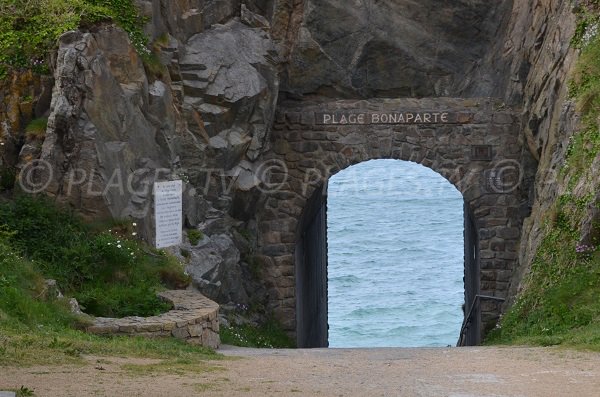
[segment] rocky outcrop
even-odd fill
[[[137,54],[123,31],[107,24],[88,31],[69,32],[61,38],[55,64],[51,112],[41,158],[53,170],[46,191],[90,217],[135,217],[144,237],[152,239],[152,183],[177,177],[185,180],[184,211],[186,228],[202,230],[205,237],[196,245],[187,240],[177,254],[185,262],[196,287],[220,303],[242,303],[275,297],[282,291],[264,291],[266,277],[256,263],[257,211],[267,205],[261,186],[270,175],[262,161],[274,150],[272,128],[276,108],[292,102],[319,99],[319,104],[343,98],[450,96],[499,98],[497,108],[524,108],[520,123],[525,127],[514,143],[523,171],[524,185],[533,187],[520,195],[519,216],[530,215],[521,234],[519,266],[511,270],[513,296],[539,245],[543,218],[549,206],[566,188],[555,177],[565,157],[568,139],[578,126],[573,107],[567,99],[566,80],[576,54],[568,45],[576,25],[570,2],[543,0],[537,2],[487,1],[297,0],[137,0],[149,22],[145,29],[151,39],[155,58],[144,59]],[[44,83],[26,75],[4,83],[0,90],[0,135],[2,162],[12,164],[38,157],[35,146],[26,146],[22,131],[26,122],[45,113],[49,95]],[[288,285],[283,293],[288,307],[294,307],[293,258],[289,254],[285,264]],[[297,130],[284,137],[310,152],[311,133],[303,137]],[[286,230],[286,244],[293,244],[296,230]],[[302,125],[302,114],[295,114],[289,125]],[[599,215],[590,211],[589,224]],[[290,205],[287,211],[302,211]]]
[[[515,297],[524,275],[528,272],[544,234],[543,224],[549,209],[566,190],[566,182],[558,176],[564,163],[570,138],[579,126],[573,103],[568,98],[568,83],[571,71],[577,58],[577,51],[571,47],[571,39],[575,33],[576,19],[572,4],[565,2],[542,1],[537,3],[515,2],[508,31],[503,44],[502,57],[496,57],[495,64],[506,78],[495,87],[508,103],[522,102],[524,111],[522,122],[524,146],[537,161],[537,172],[531,184],[532,188],[530,195],[531,216],[526,220],[519,249],[519,267],[515,270],[510,297]]]
[[[283,85],[283,90],[296,95],[317,94],[328,96],[363,97],[401,97],[458,96],[480,76],[480,60],[504,27],[498,23],[510,8],[510,1],[492,2],[481,0],[467,2],[459,1],[444,2],[430,1],[382,1],[306,0],[301,26],[291,54]],[[482,96],[488,95],[479,89],[477,93]]]
[[[276,49],[267,32],[257,28],[251,28],[237,21],[233,21],[225,25],[219,25],[208,31],[194,36],[186,43],[184,54],[179,61],[184,99],[183,106],[191,131],[206,141],[208,152],[207,161],[205,166],[229,171],[237,165],[247,156],[247,160],[253,161],[257,159],[265,146],[267,134],[273,119],[279,86],[277,72],[278,57]]]
[[[271,38],[267,19],[251,11],[258,5],[243,6],[241,18],[212,26],[206,26],[230,17],[230,12],[222,9],[225,2],[207,2],[207,8],[187,9],[189,22],[200,15],[205,21],[195,27],[182,24],[177,13],[170,19],[159,18],[153,22],[155,31],[168,30],[156,44],[158,60],[168,69],[157,80],[130,44],[125,32],[111,25],[105,25],[88,32],[69,32],[61,38],[56,64],[56,79],[47,134],[40,159],[52,171],[37,178],[49,177],[45,191],[92,218],[110,217],[135,219],[142,235],[152,241],[152,185],[156,181],[182,177],[186,182],[184,200],[186,226],[204,230],[206,238],[200,245],[187,247],[192,256],[187,267],[197,287],[221,302],[248,304],[249,298],[243,286],[248,267],[240,258],[240,249],[246,257],[248,252],[236,238],[233,226],[240,227],[240,221],[215,225],[232,214],[236,192],[246,193],[260,182],[254,175],[257,160],[267,148],[279,90],[279,57],[277,46]],[[182,2],[171,2],[168,7],[183,7]]]
[[[151,108],[158,114],[171,114],[172,100],[161,82],[149,84],[141,58],[129,44],[126,33],[111,26],[105,26],[94,32],[69,32],[62,37],[57,57],[56,80],[46,138],[43,146],[41,159],[47,162],[54,171],[47,192],[79,209],[88,216],[99,217],[105,216],[142,218],[146,213],[151,195],[149,185],[153,180],[156,169],[170,169],[174,155],[167,144],[176,131],[160,127],[170,120],[158,120],[152,115]]]
[[[53,80],[50,76],[42,76],[29,72],[12,73],[0,82],[0,167],[9,168],[15,167],[19,164],[21,151],[23,151],[23,161],[29,161],[39,156],[39,150],[44,137],[41,130],[39,136],[28,136],[26,132],[27,127],[33,119],[47,117],[50,104]]]

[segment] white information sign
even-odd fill
[[[158,182],[154,184],[155,218],[156,242],[156,249],[165,248],[182,244],[183,215],[182,214],[182,201],[183,185],[181,180],[176,181],[162,182]]]

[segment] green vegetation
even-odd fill
[[[71,328],[66,324],[57,323],[49,324],[42,320],[35,326],[28,326],[21,323],[15,318],[4,318],[0,322],[0,366],[18,366],[80,364],[84,362],[83,355],[126,357],[137,357],[161,360],[146,372],[160,372],[173,366],[179,370],[196,371],[200,368],[206,370],[205,360],[213,360],[221,358],[211,350],[184,342],[174,338],[151,339],[140,337],[124,337],[118,336],[104,337],[92,335]]]
[[[224,369],[202,362],[198,362],[197,358],[183,357],[156,363],[148,364],[124,364],[121,368],[127,371],[132,375],[137,376],[146,376],[160,374],[179,375],[183,375],[190,372],[199,374],[202,373],[218,371]]]
[[[572,205],[566,198],[557,205],[557,211],[546,226],[546,235],[538,251],[524,291],[511,309],[504,317],[499,328],[495,329],[489,336],[488,343],[532,344],[537,345],[565,345],[600,350],[600,253],[597,248],[598,242],[594,246],[584,246],[578,242],[578,232]]]
[[[192,246],[196,246],[204,237],[203,233],[200,231],[196,229],[191,229],[187,231],[187,235],[190,242]]]
[[[38,271],[45,278],[56,279],[62,292],[77,299],[90,315],[118,317],[133,315],[147,316],[167,311],[170,306],[156,297],[156,292],[161,289],[183,287],[190,283],[181,265],[172,257],[148,247],[137,240],[127,228],[117,227],[104,231],[97,231],[74,216],[49,204],[48,200],[20,197],[15,201],[0,203],[0,227],[4,232],[3,260],[24,257],[31,261],[29,266],[35,266],[30,272]],[[10,267],[2,267],[2,276],[11,277],[10,286],[24,270],[24,265],[15,262]],[[12,313],[22,319],[27,313]],[[2,309],[11,310],[18,306],[9,306]],[[38,290],[29,284],[26,289]],[[12,274],[6,272],[13,268]],[[35,314],[32,320],[39,318]]]
[[[567,161],[564,171],[576,173],[570,182],[574,185],[581,173],[585,172],[600,150],[600,131],[598,127],[598,118],[600,114],[600,38],[596,32],[595,36],[587,38],[586,43],[581,49],[581,54],[573,77],[569,84],[570,96],[577,102],[577,110],[581,115],[582,129],[572,137],[567,156]],[[597,17],[593,25],[597,31],[599,22]]]
[[[600,39],[598,32],[600,17],[599,1],[587,1],[579,11],[580,21],[573,43],[581,52],[570,87],[570,95],[576,102],[581,118],[581,129],[572,137],[565,164],[560,176],[562,184],[568,187],[568,192],[561,196],[546,215],[543,240],[539,248],[530,273],[525,281],[525,288],[513,306],[504,317],[500,326],[489,335],[487,343],[533,344],[538,345],[561,345],[600,350],[600,225],[594,225],[589,241],[581,241],[581,226],[583,219],[589,217],[589,210],[600,203],[594,202],[598,186],[594,185],[591,165],[600,154],[600,133],[598,122],[600,114]]]
[[[150,52],[147,48],[147,39],[144,34],[142,28],[144,21],[139,15],[133,0],[1,0],[0,5],[0,78],[4,78],[7,72],[13,69],[31,69],[35,72],[44,74],[49,72],[48,62],[49,58],[48,54],[56,45],[58,38],[64,33],[71,30],[105,21],[112,21],[128,32],[132,43],[145,60],[150,56]]]
[[[16,172],[13,167],[0,166],[0,192],[9,191],[13,189],[15,185],[16,181]]]
[[[141,314],[137,310],[154,312],[164,309],[154,298],[154,292],[159,287],[161,269],[172,277],[181,274],[179,265],[165,255],[151,250],[140,243],[123,235],[131,230],[131,225],[125,223],[113,224],[112,233],[95,231],[75,217],[52,206],[45,200],[20,197],[17,202],[0,202],[0,365],[23,366],[51,364],[83,363],[82,355],[129,356],[160,359],[148,372],[158,372],[172,368],[183,371],[209,370],[204,360],[219,358],[212,351],[174,339],[148,339],[135,337],[101,337],[87,334],[76,329],[86,324],[87,318],[72,314],[66,299],[59,299],[46,291],[45,277],[55,277],[65,293],[85,299],[97,292],[98,303],[88,298],[89,307],[102,308],[110,313]],[[102,285],[112,285],[104,292],[99,291]],[[116,298],[109,298],[109,294],[116,294]]]
[[[39,140],[43,141],[46,131],[48,123],[48,118],[38,118],[33,120],[26,126],[25,130],[27,138],[31,140]]]
[[[24,386],[21,386],[19,389],[15,390],[16,394],[17,397],[21,397],[34,396],[34,391]]]
[[[229,327],[221,326],[220,333],[221,342],[224,344],[246,347],[261,348],[294,348],[295,344],[287,335],[276,321],[272,319],[263,325],[259,326],[246,325],[233,325]]]
[[[598,33],[597,28],[600,21],[600,0],[584,0],[577,2],[573,10],[578,20],[574,35],[571,40],[571,45],[575,48],[579,49],[585,47],[594,37]]]

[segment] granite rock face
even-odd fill
[[[549,210],[559,197],[567,191],[568,178],[564,179],[558,177],[565,160],[570,139],[580,126],[575,107],[568,94],[568,82],[579,53],[570,44],[577,25],[574,4],[567,2],[544,1],[537,3],[515,2],[510,23],[504,41],[497,50],[504,55],[493,60],[494,66],[505,77],[496,87],[497,95],[502,95],[508,103],[521,102],[524,110],[522,121],[524,146],[537,161],[537,172],[532,181],[530,197],[531,216],[525,221],[519,249],[519,267],[515,269],[510,296],[515,297],[522,285],[523,276],[529,271],[544,234],[544,222]],[[586,188],[596,192],[599,186],[597,178],[591,178],[585,186],[580,186],[573,192],[583,198]],[[594,211],[590,209],[587,219],[594,220]],[[582,240],[586,241],[586,227],[581,230]],[[592,168],[598,167],[598,158]]]
[[[266,178],[284,178],[280,171],[263,165],[269,155],[289,152],[292,146],[300,148],[285,161],[311,161],[313,143],[324,131],[292,131],[276,140],[272,131],[277,109],[317,99],[321,102],[378,97],[495,97],[500,110],[504,105],[521,109],[522,130],[510,149],[524,168],[524,186],[531,187],[514,206],[532,214],[525,222],[518,246],[519,264],[516,269],[502,269],[513,275],[511,287],[513,297],[540,243],[542,219],[550,204],[565,188],[554,178],[565,157],[568,140],[577,127],[573,106],[568,100],[566,82],[577,53],[568,45],[576,25],[570,2],[547,0],[533,2],[466,0],[439,1],[387,0],[137,0],[149,22],[145,28],[164,70],[158,74],[146,67],[122,30],[108,25],[65,34],[60,41],[53,78],[42,82],[26,75],[0,85],[0,152],[4,164],[20,165],[39,157],[53,168],[46,192],[91,217],[135,218],[144,237],[152,240],[152,183],[178,177],[185,181],[184,206],[185,228],[202,230],[206,238],[194,247],[187,240],[182,248],[190,253],[186,264],[196,286],[219,303],[248,303],[253,300],[269,300],[269,307],[294,307],[293,258],[289,255],[279,264],[268,258],[256,261],[257,236],[288,246],[295,244],[297,230],[260,230],[255,214],[269,206],[263,190]],[[31,118],[50,115],[44,143],[26,140],[23,128]],[[291,202],[280,210],[299,217],[297,203]],[[302,125],[302,113],[285,120],[290,126]],[[285,278],[279,291],[268,279]],[[259,267],[254,262],[275,263],[272,267]],[[288,311],[286,315],[292,328],[294,313]],[[54,84],[51,106],[48,86]],[[599,215],[591,211],[589,224]],[[277,218],[273,225],[283,227]]]
[[[170,120],[159,120],[150,113],[152,107],[169,107],[168,91],[158,89],[162,83],[149,84],[141,59],[129,44],[126,33],[112,27],[104,27],[93,33],[69,32],[62,37],[57,57],[56,78],[46,139],[42,148],[41,159],[51,166],[52,172],[47,192],[73,205],[89,217],[111,216],[121,218],[129,216],[143,218],[146,214],[151,193],[149,187],[156,169],[170,169],[172,156],[168,146],[161,143],[170,140],[160,126]]]
[[[193,132],[208,139],[209,161],[206,166],[228,170],[232,169],[247,155],[249,160],[255,160],[261,152],[274,115],[279,83],[277,75],[278,56],[276,49],[267,32],[255,28],[251,28],[237,21],[233,21],[225,25],[219,25],[206,32],[192,36],[185,45],[185,55],[179,60],[184,98],[183,106],[184,114],[192,116],[188,123]],[[203,123],[198,122],[198,115]]]
[[[480,60],[503,27],[499,22],[510,6],[509,1],[491,2],[482,0],[441,2],[437,1],[307,0],[304,7],[304,13],[298,36],[293,48],[282,90],[298,95],[317,94],[330,96],[363,97],[399,97],[460,96],[478,75]]]
[[[0,81],[0,168],[9,169],[19,166],[21,162],[30,161],[38,157],[44,136],[29,136],[26,132],[26,128],[32,120],[48,116],[52,93],[53,79],[49,76],[38,76],[29,71],[9,74],[5,79]]]
[[[203,30],[199,27],[170,33],[161,42],[160,59],[168,70],[158,79],[146,70],[142,60],[130,44],[126,34],[116,27],[104,26],[90,32],[71,32],[62,36],[57,56],[55,82],[47,135],[39,158],[52,169],[51,175],[39,175],[39,179],[49,178],[45,191],[91,218],[133,218],[138,224],[142,235],[152,241],[152,186],[155,181],[182,178],[186,181],[184,200],[186,225],[193,228],[201,226],[209,239],[202,247],[189,247],[193,255],[188,269],[198,287],[223,303],[248,303],[248,296],[244,290],[239,249],[235,247],[232,225],[213,221],[225,219],[232,210],[236,191],[249,191],[259,182],[253,173],[256,160],[266,150],[279,90],[279,57],[276,43],[270,38],[268,20],[252,12],[249,6],[244,8],[244,23],[236,19]],[[215,6],[224,2],[209,2]]]
[[[211,297],[218,301],[225,302],[247,302],[248,298],[244,290],[241,270],[239,266],[240,256],[240,252],[235,246],[231,238],[226,234],[220,234],[211,237],[207,237],[201,241],[199,245],[191,248],[191,255],[190,262],[186,268],[187,273],[191,276],[194,283],[197,287]]]

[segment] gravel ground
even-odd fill
[[[151,365],[157,360],[88,357],[86,366],[72,366],[20,368],[0,368],[0,389],[17,388],[23,385],[34,390],[37,396],[193,396],[197,395],[216,396],[420,396],[484,397],[515,396],[571,397],[600,396],[600,354],[549,348],[516,348],[378,349],[261,350],[224,347],[220,352],[232,358],[209,363],[220,368],[198,373],[180,373],[159,375],[130,373],[122,368],[123,364]]]

